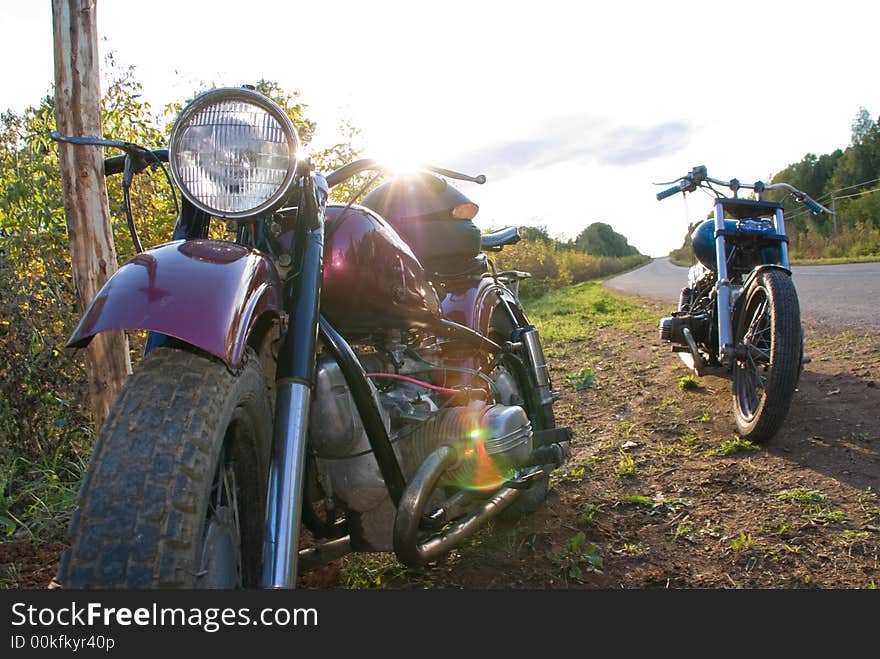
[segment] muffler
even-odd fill
[[[420,539],[422,532],[421,526],[426,507],[436,486],[447,471],[453,468],[459,461],[456,449],[447,445],[438,448],[423,462],[405,489],[398,508],[393,531],[393,545],[395,553],[401,562],[412,567],[418,567],[438,559],[452,549],[458,546],[510,504],[519,496],[522,490],[504,487],[497,491],[468,516],[425,540]]]
[[[456,419],[445,419],[432,430],[457,426],[457,432],[446,433],[442,444],[425,457],[407,485],[398,507],[393,530],[393,548],[400,561],[414,568],[438,559],[461,544],[517,499],[520,494],[561,464],[568,457],[570,432],[568,428],[541,433],[541,446],[533,450],[533,434],[522,407],[494,405],[477,410],[473,408],[447,411]],[[427,510],[439,485],[460,488],[437,510]],[[479,414],[479,422],[473,417],[474,412]],[[450,436],[462,438],[450,442]]]

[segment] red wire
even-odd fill
[[[397,374],[385,373],[369,373],[365,374],[365,378],[381,378],[394,379],[411,383],[429,389],[450,395],[455,395],[465,393],[460,390],[433,385],[407,376]]]

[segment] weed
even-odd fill
[[[699,423],[707,423],[711,421],[711,417],[708,412],[704,412],[701,416],[696,418],[695,421]]]
[[[572,383],[576,391],[581,391],[592,388],[595,381],[595,372],[591,369],[584,368],[574,374],[567,374],[563,376],[564,381]]]
[[[739,537],[734,539],[731,545],[731,549],[736,552],[746,551],[754,547],[755,543],[752,537],[751,533],[740,532]]]
[[[603,506],[602,504],[597,504],[587,503],[582,506],[581,513],[581,522],[584,524],[588,524],[592,522],[596,514],[602,510]]]
[[[569,469],[556,469],[551,474],[551,478],[550,487],[555,487],[563,483],[571,482],[580,483],[584,478],[586,471],[586,465],[575,465]]]
[[[646,553],[648,547],[640,543],[624,543],[620,550],[618,550],[618,553],[631,556],[635,556],[640,555]]]
[[[655,500],[650,497],[642,495],[628,495],[623,498],[623,503],[632,504],[636,504],[650,507],[655,504]]]
[[[880,517],[880,498],[877,493],[873,491],[871,487],[868,487],[865,491],[859,494],[858,502],[863,511],[867,514],[869,518]]]
[[[703,386],[699,379],[695,375],[689,374],[679,378],[678,383],[679,388],[683,391],[701,389]]]
[[[690,521],[686,520],[677,524],[677,525],[673,533],[673,541],[677,542],[678,541],[686,538],[692,533],[693,529],[693,525]]]
[[[436,588],[448,585],[444,571],[427,568],[409,568],[398,561],[393,553],[354,553],[342,558],[340,562],[339,583],[341,588],[352,589],[379,589],[396,587],[399,583],[418,588]],[[446,564],[454,563],[461,558],[459,550],[452,550],[444,560]]]
[[[634,476],[637,470],[633,457],[622,450],[620,452],[620,458],[616,473],[619,478],[626,478]]]
[[[621,432],[624,437],[629,438],[636,426],[636,424],[625,420],[620,422],[620,428]]]
[[[660,494],[655,498],[642,495],[629,495],[622,498],[622,503],[638,505],[647,508],[646,514],[652,516],[661,513],[669,513],[674,514],[678,512],[682,507],[691,505],[691,501],[680,498],[663,498]]]
[[[844,511],[840,510],[827,510],[818,506],[812,511],[800,516],[814,523],[843,523],[848,521],[848,517]]]
[[[567,576],[580,582],[584,579],[584,571],[591,572],[602,572],[603,559],[599,552],[598,547],[594,544],[586,545],[586,537],[582,531],[574,535],[559,552],[547,552],[547,558],[557,566]]]
[[[801,550],[801,546],[797,545],[790,545],[784,542],[783,546],[785,550],[789,553],[794,554],[799,554]]]
[[[722,440],[720,447],[714,451],[710,451],[708,455],[722,455],[727,456],[742,452],[753,451],[759,450],[759,447],[748,440],[744,440],[737,436],[729,440]]]
[[[817,490],[810,490],[798,487],[780,491],[775,494],[778,499],[785,502],[805,505],[825,503],[826,499],[825,495]]]

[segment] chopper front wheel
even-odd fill
[[[788,274],[775,268],[759,273],[753,283],[743,294],[744,298],[735,321],[735,358],[733,368],[733,394],[735,418],[740,437],[755,442],[768,440],[779,430],[788,412],[800,376],[802,357],[802,334],[798,298],[793,282]]]
[[[201,353],[161,346],[152,352],[129,379],[102,427],[69,530],[71,545],[62,558],[58,577],[65,588],[219,588],[256,587],[259,583],[272,418],[265,380],[256,355],[249,350],[244,363],[234,374],[221,361]]]

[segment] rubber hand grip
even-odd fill
[[[815,214],[823,213],[823,209],[816,203],[811,199],[805,197],[803,201],[804,205],[811,211]]]
[[[661,200],[671,196],[681,191],[681,189],[679,186],[675,186],[656,194],[657,200]]]

